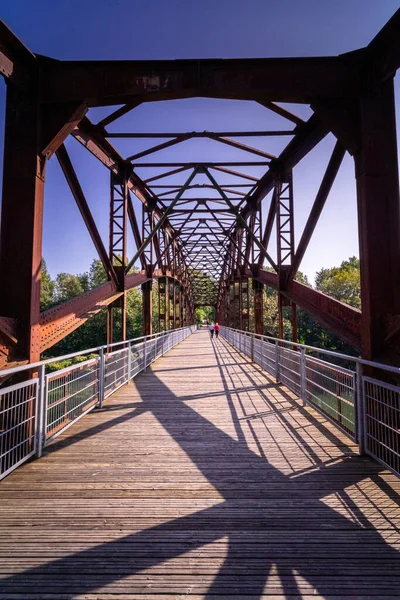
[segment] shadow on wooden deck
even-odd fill
[[[79,447],[97,438],[102,445],[109,435],[114,441],[106,461],[108,470],[114,452],[113,473],[102,479],[101,466],[96,468],[101,491],[97,495],[86,489],[81,499],[104,498],[105,509],[93,517],[89,545],[80,530],[72,515],[62,521],[62,507],[55,492],[53,515],[59,515],[67,538],[59,540],[64,556],[49,555],[58,544],[52,542],[46,551],[52,519],[47,522],[45,510],[38,521],[37,542],[41,563],[30,567],[24,557],[38,558],[34,545],[22,528],[30,526],[29,503],[13,520],[6,508],[3,513],[1,553],[2,570],[0,598],[96,599],[177,598],[272,598],[379,599],[400,597],[400,553],[398,490],[397,480],[368,458],[357,456],[356,447],[313,410],[302,407],[293,395],[221,339],[212,344],[204,332],[193,335],[111,399],[106,406],[53,443],[42,465],[61,464],[63,451],[76,462]],[[6,479],[0,499],[18,502],[18,484],[34,473],[33,462]],[[148,451],[148,477],[140,468],[129,476],[119,456],[125,450],[128,456]],[[139,491],[134,482],[147,484],[146,491],[136,504],[129,505],[130,494],[118,495],[111,483],[123,482],[129,477],[129,489]],[[143,510],[143,528],[138,531],[137,516],[117,517],[117,506],[125,507],[123,514]],[[3,536],[12,530],[13,560],[3,561],[8,545]],[[93,530],[105,537],[112,531],[109,541],[95,544]],[[101,461],[101,447],[93,457],[97,465]],[[108,498],[115,502],[107,517]],[[100,525],[104,514],[108,526]],[[44,496],[51,499],[51,487]],[[21,492],[22,505],[27,496]],[[162,498],[160,506],[153,499]]]

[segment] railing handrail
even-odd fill
[[[145,336],[142,336],[119,342],[116,342],[74,352],[69,354],[51,358],[40,361],[39,362],[29,363],[8,369],[0,370],[0,378],[6,376],[12,375],[18,372],[35,369],[45,365],[75,357],[92,353],[104,351],[106,349],[126,345],[142,340],[146,341],[152,339],[165,335],[172,332],[176,332],[185,329],[192,325],[186,325],[188,326],[168,330]]]
[[[276,382],[285,386],[300,399],[305,407],[309,406],[321,414],[358,444],[360,454],[367,454],[400,477],[399,431],[397,425],[400,414],[400,386],[385,382],[385,372],[400,374],[399,368],[368,360],[287,340],[222,326],[221,335],[232,345],[275,378]],[[376,371],[381,371],[376,378],[368,377],[364,370],[364,366],[371,366]],[[343,367],[331,358],[345,359],[351,363],[351,369]],[[314,353],[307,354],[306,350],[310,350]],[[295,347],[297,352],[288,348]]]
[[[400,375],[400,368],[385,364],[345,354],[322,348],[312,346],[298,342],[276,338],[266,335],[259,334],[226,326],[221,325],[221,329],[223,327],[232,331],[247,335],[250,337],[254,337],[267,340],[272,340],[276,343],[284,344],[314,351],[354,362],[355,365],[360,364],[373,367],[395,373]]]

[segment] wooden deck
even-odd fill
[[[189,597],[195,600],[225,597],[230,600],[264,598],[359,600],[400,598],[400,513],[399,502],[400,480],[369,459],[358,456],[356,447],[330,423],[310,409],[304,409],[294,396],[222,340],[210,342],[207,332],[197,332],[108,400],[102,410],[89,414],[55,441],[40,460],[24,465],[0,484],[0,599],[170,600]]]

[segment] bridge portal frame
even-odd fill
[[[273,224],[273,201],[259,248],[260,256],[257,266],[243,263],[244,274],[276,289],[287,299],[311,313],[322,323],[358,348],[366,359],[400,362],[400,229],[398,163],[395,120],[393,79],[400,62],[400,10],[393,17],[366,48],[336,57],[265,59],[150,61],[58,61],[32,54],[4,24],[0,22],[0,71],[7,82],[7,96],[0,245],[0,279],[3,288],[0,298],[0,349],[6,361],[38,361],[41,351],[74,329],[83,318],[121,299],[127,289],[156,277],[156,266],[165,278],[174,252],[181,262],[172,276],[179,279],[184,290],[184,298],[181,304],[182,325],[193,318],[193,299],[181,247],[172,228],[145,183],[133,171],[134,162],[122,159],[108,141],[105,128],[110,122],[143,102],[190,98],[195,96],[255,101],[295,122],[294,137],[279,157],[265,162],[271,166],[237,215],[237,229],[227,242],[217,306],[225,305],[226,282],[240,265],[241,250],[236,233],[249,227],[247,223],[274,185],[276,168],[285,175],[331,131],[339,141],[327,170],[300,244],[294,256],[290,275],[282,279],[282,272],[270,273],[262,269]],[[43,206],[46,163],[55,152],[59,159],[67,135],[72,135],[85,146],[119,178],[126,174],[127,197],[132,191],[154,216],[166,237],[162,251],[158,234],[153,241],[157,264],[149,265],[143,252],[139,256],[143,270],[137,274],[117,274],[113,264],[104,255],[96,228],[71,171],[69,182],[104,265],[110,281],[101,288],[45,314],[40,312],[40,277],[42,253]],[[298,265],[317,222],[326,189],[332,185],[336,167],[345,148],[355,158],[361,273],[362,313],[357,312],[294,281],[294,266]],[[315,114],[305,123],[275,103],[293,102],[310,104]],[[95,126],[85,116],[89,107],[124,104]],[[138,248],[146,241],[140,237],[131,201],[128,197],[126,208]],[[201,166],[226,170],[229,164]]]

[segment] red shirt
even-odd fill
[[[216,330],[214,331],[219,331],[220,330],[220,326],[219,325],[215,325],[214,329]]]

